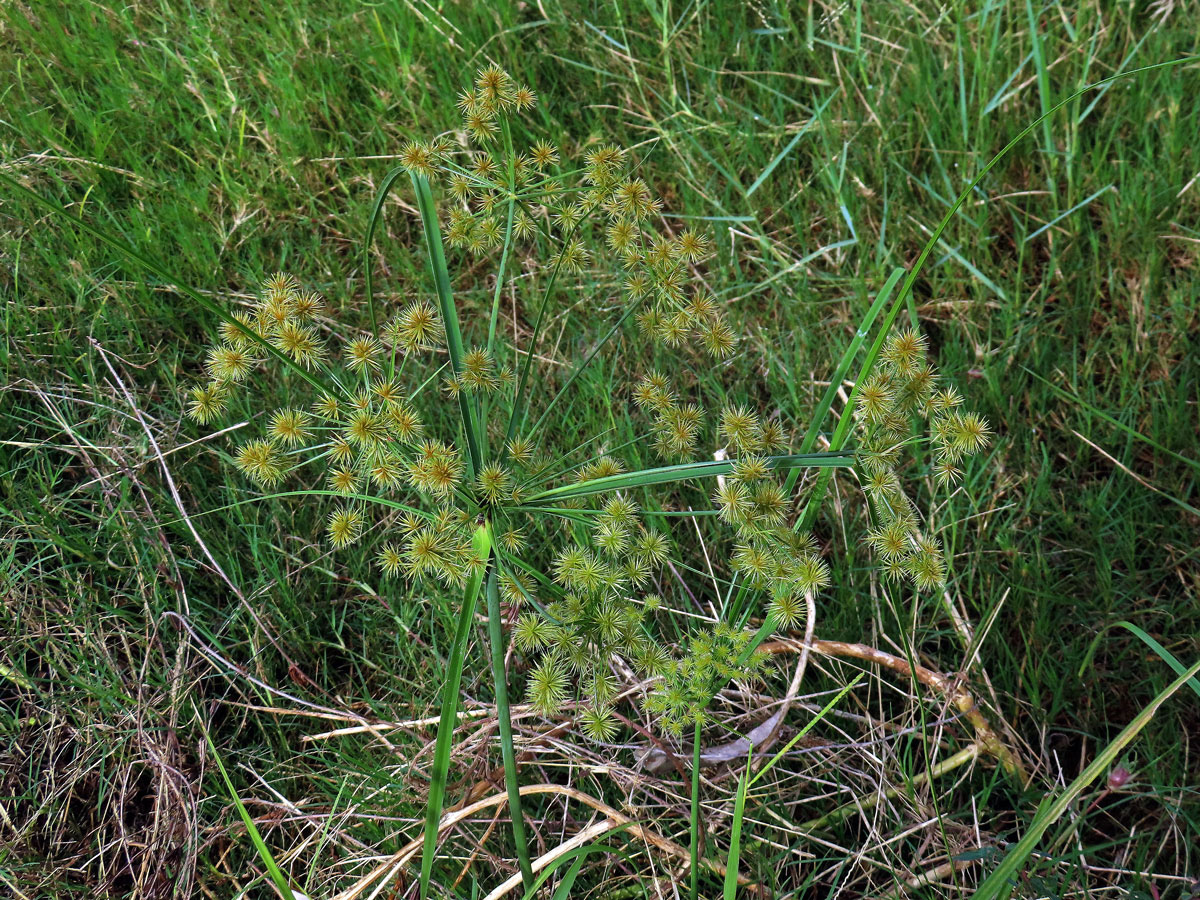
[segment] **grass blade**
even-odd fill
[[[562,499],[587,496],[618,490],[626,490],[646,486],[671,483],[730,474],[736,462],[715,460],[674,465],[605,477],[545,490],[529,497],[529,503],[553,498]],[[799,467],[831,468],[852,466],[854,460],[851,454],[823,452],[766,457],[769,468],[784,469]]]
[[[380,334],[374,296],[370,252],[375,232],[382,215],[383,205],[394,182],[407,173],[403,167],[395,167],[386,173],[377,194],[368,223],[363,245],[363,271],[365,288],[373,335],[378,339]]]
[[[66,219],[81,230],[116,250],[122,255],[176,288],[181,293],[223,321],[237,327],[253,344],[322,393],[336,393],[311,373],[235,318],[221,306],[172,275],[163,264],[139,251],[129,244],[111,235],[106,231],[75,216],[55,202],[26,187],[0,170],[0,184],[4,184],[51,212]]]
[[[436,209],[428,179],[414,172],[411,177],[415,191],[425,236],[429,264],[433,274],[445,331],[447,349],[450,357],[452,370],[455,376],[461,374],[464,348],[459,320],[454,302]],[[472,480],[482,466],[481,449],[482,445],[481,432],[468,396],[465,392],[459,392],[458,401],[468,448],[469,472]]]
[[[471,578],[464,592],[463,603],[459,613],[443,691],[426,814],[419,886],[421,900],[427,899],[437,841],[438,827],[443,807],[457,712],[458,697],[470,629],[483,580],[484,573],[481,567]],[[482,559],[489,559],[491,547],[489,528],[485,525],[477,528],[473,536],[473,550]]]
[[[277,864],[254,823],[253,819],[241,801],[230,779],[207,729],[203,729],[206,741],[229,794],[232,799],[258,855],[266,867],[271,879],[279,893],[286,900],[296,900],[292,891],[287,878]]]
[[[694,729],[692,769],[691,779],[690,826],[690,900],[699,900],[699,859],[700,837],[700,770],[702,746],[701,741],[701,729],[698,724]]]
[[[496,554],[487,577],[486,600],[491,661],[506,789],[508,796],[512,832],[524,889],[529,892],[533,883],[533,876],[524,826],[513,740],[512,726],[506,682],[504,643],[498,582],[499,555]]]
[[[1051,802],[1048,796],[1043,802],[1024,836],[980,885],[974,896],[974,900],[1001,900],[1011,894],[1015,877],[1024,863],[1033,852],[1042,836],[1062,815],[1076,798],[1094,781],[1103,774],[1152,719],[1161,705],[1200,672],[1199,660],[1155,697],[1060,795]]]
[[[735,802],[723,889],[724,900],[736,900],[737,890],[737,878],[740,860],[742,826],[750,772],[749,760],[739,780]],[[752,757],[753,747],[748,754]]]
[[[897,283],[904,274],[903,268],[897,267],[891,273],[866,314],[861,321],[853,338],[845,350],[817,407],[813,412],[809,427],[800,446],[800,453],[809,453],[815,445],[822,425],[840,386],[880,312],[887,303]],[[785,491],[789,493],[793,490],[800,473],[798,469],[790,472],[785,483]]]
[[[1179,675],[1185,671],[1185,666],[1159,642],[1138,626],[1128,621],[1120,621],[1105,627],[1099,632],[1089,648],[1079,669],[1079,673],[1081,677],[1091,662],[1101,639],[1106,632],[1117,627],[1122,627],[1131,632],[1150,648]],[[1189,680],[1188,685],[1200,698],[1200,681],[1194,678]]]

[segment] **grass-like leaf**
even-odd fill
[[[525,832],[513,740],[511,716],[508,698],[504,647],[498,579],[499,556],[495,555],[487,577],[486,598],[490,652],[503,766],[511,820],[511,828],[523,884],[527,891],[533,885],[533,876]]]
[[[688,463],[624,473],[546,490],[533,495],[529,499],[530,503],[551,499],[563,499],[588,496],[619,490],[628,490],[647,486],[680,482],[728,474],[733,471],[734,461],[714,461]],[[850,467],[855,459],[847,453],[823,453],[780,455],[766,458],[771,469]]]
[[[461,375],[464,347],[459,319],[454,302],[435,204],[428,179],[414,172],[411,177],[423,226],[428,260],[434,279],[443,321],[447,349],[450,357],[453,375]],[[460,391],[458,401],[468,449],[469,474],[472,479],[482,467],[482,432],[469,397]]]
[[[207,729],[204,729],[205,738],[213,758],[216,763],[223,781],[245,827],[257,854],[267,869],[270,877],[280,895],[285,900],[295,900],[295,896],[285,875],[279,867],[257,828],[251,816],[239,797],[229,777],[218,752]]]
[[[419,887],[421,900],[427,899],[437,841],[438,827],[443,807],[456,719],[459,691],[470,629],[484,576],[482,567],[471,578],[466,588],[447,665],[446,679],[443,688],[424,830]],[[490,531],[486,525],[480,525],[473,534],[473,549],[480,558],[487,560],[491,551]]]
[[[1025,862],[1034,851],[1043,834],[1056,822],[1083,791],[1104,773],[1153,718],[1161,705],[1200,672],[1200,660],[1186,670],[1152,700],[1057,798],[1046,796],[1024,836],[980,885],[974,896],[974,900],[1002,900],[1010,895],[1015,883],[1015,879]]]

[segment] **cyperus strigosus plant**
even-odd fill
[[[387,192],[407,173],[417,201],[436,300],[415,299],[380,322],[366,259],[370,331],[327,340],[315,326],[325,301],[282,272],[266,279],[254,309],[229,316],[207,360],[208,380],[194,388],[188,412],[200,423],[212,422],[263,362],[281,363],[300,374],[311,394],[268,416],[265,436],[240,445],[234,462],[264,489],[309,468],[325,483],[298,493],[339,498],[328,515],[328,539],[338,549],[379,531],[376,557],[382,576],[434,581],[462,591],[434,755],[420,880],[422,897],[429,888],[466,646],[479,593],[485,597],[505,777],[518,860],[527,888],[533,877],[524,835],[507,697],[501,601],[522,609],[512,630],[518,650],[541,658],[527,680],[532,707],[551,715],[571,699],[584,700],[578,723],[593,739],[611,739],[618,729],[612,706],[619,689],[609,664],[618,655],[658,686],[642,700],[665,732],[678,736],[690,729],[697,759],[708,705],[727,680],[752,675],[763,662],[756,645],[773,630],[803,621],[830,575],[808,530],[816,505],[798,517],[795,490],[801,469],[851,467],[857,458],[843,449],[814,453],[818,417],[798,453],[789,453],[787,429],[744,405],[728,405],[713,417],[721,459],[713,459],[707,410],[681,395],[669,377],[650,371],[629,386],[662,467],[629,471],[615,452],[556,461],[546,440],[559,400],[632,318],[643,336],[676,349],[690,343],[718,361],[736,352],[737,337],[716,298],[702,284],[712,241],[697,229],[667,230],[659,201],[621,148],[600,144],[571,159],[566,149],[541,140],[523,141],[519,114],[536,104],[535,95],[497,68],[488,68],[459,99],[471,146],[458,148],[448,136],[405,145],[376,202],[366,241],[369,250]],[[878,525],[870,540],[889,575],[928,589],[940,584],[945,570],[937,542],[923,534],[897,473],[916,422],[929,419],[939,479],[954,481],[961,460],[987,443],[986,423],[959,408],[958,394],[940,386],[918,331],[894,333],[880,348],[881,365],[860,388],[854,410],[861,440],[857,461]],[[765,595],[768,620],[757,636],[725,622],[694,636],[678,659],[655,638],[655,616],[663,601],[650,589],[672,552],[671,536],[643,513],[642,492],[687,482],[709,484],[715,512],[733,531],[732,565],[740,596]],[[534,350],[561,287],[583,284],[605,257],[620,274],[623,299],[605,334],[533,416]],[[499,255],[487,321],[459,321],[446,250],[474,256]],[[497,329],[502,295],[515,287],[513,260],[541,259],[535,318],[523,349],[510,345]],[[458,408],[454,427],[440,434],[427,424],[429,410],[447,399]],[[443,236],[431,183],[447,187],[447,227]],[[532,534],[557,543],[553,554],[527,552]],[[556,535],[544,526],[556,518],[567,526]]]
[[[293,371],[312,391],[315,400],[336,403],[337,415],[285,409],[271,423],[271,437],[240,452],[241,466],[267,484],[282,478],[306,445],[332,467],[334,452],[347,443],[353,452],[343,460],[331,489],[290,492],[311,495],[343,495],[347,503],[331,516],[330,533],[336,543],[356,539],[366,523],[366,507],[382,508],[415,531],[380,548],[380,563],[386,573],[424,566],[423,572],[464,586],[444,712],[452,714],[473,607],[486,580],[490,614],[502,589],[532,606],[530,575],[551,600],[541,621],[526,616],[523,628],[532,633],[532,645],[549,645],[551,660],[541,693],[552,700],[554,664],[573,665],[562,656],[564,627],[573,627],[582,634],[588,625],[587,619],[555,618],[554,604],[565,604],[585,616],[592,592],[572,589],[595,579],[594,564],[600,564],[600,590],[637,586],[633,573],[621,572],[610,585],[605,577],[617,571],[605,548],[620,545],[628,495],[642,486],[734,475],[732,462],[665,467],[637,478],[620,473],[605,475],[615,465],[611,460],[592,460],[587,475],[597,476],[584,491],[562,479],[532,475],[522,483],[512,474],[524,447],[533,457],[530,438],[552,422],[550,415],[570,380],[530,427],[522,390],[507,389],[513,375],[496,363],[499,298],[509,255],[523,234],[534,237],[541,250],[554,249],[544,293],[521,373],[521,388],[528,387],[533,352],[556,277],[563,273],[574,278],[589,262],[596,237],[590,218],[610,212],[606,204],[570,209],[591,191],[593,200],[611,194],[612,184],[586,184],[580,189],[563,186],[581,172],[562,172],[560,201],[543,210],[517,176],[529,167],[513,154],[513,124],[506,115],[534,99],[493,71],[465,102],[469,126],[479,139],[498,133],[504,150],[494,157],[478,155],[456,165],[448,143],[420,144],[405,149],[436,280],[442,315],[431,315],[429,304],[415,304],[398,320],[401,330],[378,329],[371,290],[371,338],[418,350],[422,341],[416,337],[428,328],[429,342],[441,344],[451,354],[449,389],[460,394],[463,427],[445,443],[418,446],[420,459],[401,441],[394,460],[376,445],[390,445],[398,441],[392,432],[419,428],[417,412],[390,398],[387,381],[396,386],[402,377],[407,355],[396,368],[397,357],[367,340],[349,354],[341,377],[320,359],[326,347],[305,324],[319,301],[283,277],[263,296],[266,318],[276,317],[274,327],[256,317],[232,317],[203,294],[179,282],[165,266],[26,188],[1,171],[0,182],[119,251],[123,255],[172,285],[193,302],[225,319],[225,342],[211,358],[214,378],[193,396],[193,414],[202,421],[218,414],[237,378],[248,376],[260,360],[271,360]],[[1189,59],[1113,75],[1064,98],[1021,132],[980,171],[949,210],[897,292],[900,270],[886,283],[840,363],[794,457],[765,456],[773,476],[779,469],[789,469],[783,485],[789,503],[787,522],[805,531],[814,522],[828,479],[822,470],[799,518],[789,514],[801,466],[840,466],[850,461],[839,453],[851,445],[852,436],[859,435],[860,473],[867,484],[877,526],[870,539],[890,574],[933,585],[941,574],[937,549],[910,526],[913,514],[892,475],[894,445],[887,442],[901,435],[901,417],[926,376],[919,355],[919,335],[891,335],[892,327],[910,290],[947,223],[982,178],[1015,144],[1057,111],[1084,93],[1118,79]],[[645,329],[675,345],[689,335],[700,338],[717,356],[732,351],[727,325],[709,312],[704,297],[689,297],[685,303],[672,265],[655,266],[655,251],[671,255],[646,236],[655,208],[640,219],[632,215],[615,216],[609,239],[622,262],[642,267],[627,278],[628,303],[588,362],[620,331],[621,325],[637,311]],[[458,324],[427,174],[448,176],[451,188],[470,201],[471,216],[459,211],[450,238],[473,252],[503,247],[484,353],[468,365],[460,337],[456,360],[450,326],[439,343],[438,327]],[[525,558],[518,535],[498,535],[487,527],[508,515],[538,521],[554,515],[579,526],[576,537],[595,540],[596,551],[587,548],[582,569],[571,565],[555,585]],[[802,541],[783,534],[783,529],[762,528],[766,518],[745,515],[739,485],[752,494],[761,481],[732,477],[717,496],[720,511],[741,531],[738,555],[747,565],[739,582],[739,598],[761,583],[762,557],[782,552]],[[700,661],[737,670],[779,623],[801,612],[796,592],[778,589],[773,577],[765,579],[771,614],[751,641],[736,636],[741,651],[731,664],[724,650],[714,663],[713,646],[735,637],[727,629],[697,642],[704,652],[681,661],[661,659],[666,676],[685,677]],[[689,456],[696,448],[695,409],[671,396],[669,382],[650,374],[635,395],[654,414],[654,439],[664,450],[683,443]],[[953,480],[959,456],[986,437],[982,423],[953,409],[954,394],[944,394],[916,410],[933,414],[933,438],[941,448],[937,476]],[[830,439],[833,455],[810,457],[837,387],[849,373],[857,352],[878,317],[888,310],[855,380],[852,394]],[[382,494],[378,486],[393,477],[397,458],[405,466],[403,478],[411,483],[410,466],[417,461],[421,485],[411,482],[421,497],[416,506]],[[733,431],[725,430],[738,462],[761,476],[756,453],[736,446],[745,410],[729,410]],[[507,425],[496,436],[497,451],[487,452],[493,400],[510,407]],[[452,715],[443,714],[434,771],[444,773]],[[703,248],[703,238],[673,234],[663,238],[677,253]],[[634,179],[621,178],[627,203],[653,202]],[[705,690],[696,700],[676,693],[674,709],[701,715]],[[537,143],[524,156],[545,163],[557,150]],[[646,531],[626,530],[657,545],[659,533],[642,525],[635,507],[633,521]],[[589,497],[613,497],[620,502],[614,509],[588,508]],[[511,736],[504,736],[509,787],[514,787]],[[774,436],[774,423],[759,423],[762,444],[768,450]],[[423,887],[431,864],[433,829],[427,831]],[[591,727],[601,733],[609,726],[601,703]],[[645,241],[635,253],[619,247],[632,233]],[[1015,867],[1036,839],[1036,832],[1009,860]],[[498,614],[489,615],[489,635],[502,636]],[[498,705],[503,710],[503,673],[496,668]],[[431,820],[441,802],[437,788],[430,793]],[[1057,806],[1038,818],[1045,825],[1062,811]],[[540,507],[520,491],[531,489],[542,494]],[[646,648],[656,647],[648,630],[637,636]],[[486,459],[509,469],[485,474]],[[465,458],[454,448],[458,437],[469,450]],[[439,490],[456,468],[469,468]],[[429,540],[411,543],[412,534],[424,531]],[[796,558],[814,569],[811,552]],[[421,390],[409,390],[410,400],[421,402]],[[684,689],[696,687],[695,679],[682,677]],[[1193,668],[1155,702],[1179,687]],[[407,170],[389,174],[388,187]],[[646,608],[645,600],[631,605],[638,611]],[[360,441],[349,440],[353,425]]]

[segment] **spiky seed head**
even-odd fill
[[[499,542],[504,549],[511,553],[519,553],[525,548],[525,533],[519,528],[510,528],[501,533],[499,537]]]
[[[399,156],[400,165],[408,172],[431,178],[436,174],[437,155],[432,147],[427,143],[410,140],[402,146]]]
[[[506,469],[498,464],[488,464],[479,471],[476,482],[479,496],[484,502],[494,505],[506,498],[511,486],[511,477]]]
[[[535,167],[542,170],[557,163],[559,159],[559,154],[557,148],[548,142],[544,141],[539,141],[533,145],[530,151],[530,156]]]
[[[599,524],[593,531],[593,542],[598,549],[607,556],[616,557],[621,555],[628,545],[628,532],[625,527],[617,523],[607,521]]]
[[[958,483],[962,476],[962,470],[956,465],[954,460],[944,457],[935,460],[934,467],[934,475],[939,485],[946,486],[951,486]]]
[[[371,392],[386,410],[396,404],[403,402],[403,393],[400,387],[393,379],[377,378],[371,382]]]
[[[899,481],[894,471],[888,468],[879,468],[868,471],[865,486],[869,495],[878,502],[887,502],[891,500],[899,489]]]
[[[656,337],[669,347],[678,348],[686,342],[691,326],[690,318],[685,313],[672,315],[661,318],[657,331]]]
[[[786,446],[786,438],[783,426],[778,422],[773,420],[761,424],[760,437],[762,449],[767,452],[774,453],[783,450]]]
[[[256,333],[254,318],[243,312],[236,312],[232,314],[233,321],[223,321],[219,328],[220,336],[225,343],[231,346],[241,348],[252,346],[254,342],[246,330]]]
[[[315,414],[323,418],[334,421],[339,420],[343,411],[343,407],[339,398],[332,394],[327,393],[323,393],[313,405],[313,410]]]
[[[803,622],[806,616],[806,604],[803,597],[789,591],[785,591],[773,594],[768,606],[772,618],[784,629],[795,628]]]
[[[467,114],[464,118],[464,123],[471,138],[478,142],[486,141],[492,139],[499,128],[493,116],[480,109],[474,112]]]
[[[514,90],[512,94],[511,101],[514,108],[519,112],[526,111],[534,106],[537,98],[535,92],[527,86],[523,85]]]
[[[552,715],[560,709],[566,698],[568,681],[567,674],[561,662],[555,658],[549,657],[543,659],[530,675],[528,689],[528,699],[534,710],[543,715]]]
[[[580,724],[585,735],[591,740],[602,743],[612,741],[618,735],[618,722],[609,706],[605,705],[595,705],[584,710],[580,716]]]
[[[404,443],[410,443],[420,438],[424,430],[424,426],[415,410],[407,404],[398,404],[390,407],[387,414],[390,433],[398,440]]]
[[[945,567],[940,553],[921,551],[907,558],[904,563],[905,570],[916,587],[921,590],[931,591],[941,587],[945,580]]]
[[[788,508],[788,498],[782,487],[774,482],[761,482],[751,487],[751,516],[756,525],[767,528],[773,528],[783,524]]]
[[[588,152],[585,156],[585,161],[588,171],[589,177],[594,183],[598,180],[604,180],[623,164],[624,156],[624,151],[614,145],[609,144],[601,146]]]
[[[695,292],[687,302],[685,310],[694,322],[702,326],[705,323],[719,321],[721,317],[718,302],[711,292],[702,289]]]
[[[383,453],[374,457],[369,469],[369,476],[373,484],[380,489],[390,489],[396,487],[402,482],[405,470],[400,460],[392,454]]]
[[[313,292],[304,292],[296,295],[292,301],[292,314],[298,322],[307,322],[312,320],[324,310],[325,306],[324,298],[319,293]]]
[[[910,374],[923,364],[927,345],[926,337],[915,329],[909,329],[891,335],[885,344],[880,359],[900,374]]]
[[[247,348],[225,345],[211,349],[207,359],[207,368],[214,379],[224,382],[239,382],[245,379],[259,361]]]
[[[497,101],[510,98],[513,90],[513,84],[511,76],[498,66],[490,66],[478,71],[475,83],[479,96],[486,100]]]
[[[454,173],[449,180],[449,188],[452,195],[457,199],[461,201],[468,199],[474,194],[474,184],[470,178],[462,173]]]
[[[642,300],[651,292],[653,285],[649,276],[643,272],[634,272],[624,281],[624,288],[632,300]],[[647,328],[643,328],[644,333],[656,331],[654,324]],[[653,310],[647,310],[646,313],[657,313]]]
[[[633,544],[634,557],[648,566],[653,565],[659,565],[665,562],[670,552],[670,544],[666,536],[657,532],[646,532],[638,537]]]
[[[913,550],[910,530],[905,522],[898,520],[892,520],[882,525],[868,534],[868,540],[872,547],[884,560],[905,559]]]
[[[590,254],[579,239],[572,239],[563,246],[558,256],[558,264],[566,272],[575,275],[582,273],[589,260]]]
[[[335,468],[330,471],[328,482],[330,489],[342,494],[358,493],[359,481],[357,473],[352,468]]]
[[[680,272],[679,262],[680,258],[679,252],[675,244],[668,236],[660,234],[654,236],[650,247],[646,254],[646,261],[658,270],[659,283],[662,284],[662,280],[669,272],[674,276]]]
[[[749,492],[745,486],[735,481],[728,481],[719,486],[713,497],[713,502],[718,508],[720,517],[725,521],[734,525],[742,525],[746,523],[751,509],[751,504]]]
[[[268,294],[266,298],[259,304],[256,310],[256,323],[260,331],[267,333],[273,332],[291,320],[291,309],[290,296]]]
[[[386,423],[384,418],[367,410],[357,410],[349,418],[344,434],[346,441],[360,448],[367,449],[374,449],[386,439],[388,431]]]
[[[346,366],[355,373],[372,372],[380,368],[380,361],[381,347],[374,338],[360,338],[351,341],[347,346],[344,355]]]
[[[950,429],[951,442],[960,452],[968,455],[973,454],[986,447],[990,441],[991,433],[986,419],[975,412],[963,413],[954,412],[949,418],[951,422]]]
[[[312,420],[308,413],[297,409],[281,409],[272,416],[269,425],[269,431],[271,435],[285,445],[294,446],[301,444],[311,436],[311,430]]]
[[[330,514],[327,526],[327,534],[334,547],[340,549],[356,541],[361,534],[364,516],[360,510],[350,507],[340,507]]]
[[[691,229],[687,229],[679,234],[676,240],[676,246],[679,253],[683,258],[693,263],[701,261],[708,256],[711,242],[706,235]]]
[[[768,478],[772,470],[766,458],[758,455],[752,455],[735,460],[730,474],[735,480],[748,484]]]
[[[399,576],[404,571],[404,558],[401,548],[392,542],[387,542],[381,548],[376,558],[377,563],[385,576],[390,578]]]
[[[526,438],[518,437],[512,439],[507,443],[506,448],[509,458],[513,463],[524,466],[528,465],[533,460],[534,450],[532,442]]]
[[[519,650],[524,653],[530,653],[542,649],[548,645],[552,637],[553,629],[552,625],[538,614],[528,612],[520,615],[517,620],[513,633],[513,640]]]
[[[281,324],[271,338],[271,344],[302,366],[309,367],[314,365],[324,357],[324,347],[317,334],[312,328],[292,321],[288,321]]]
[[[720,432],[731,447],[740,452],[753,452],[761,448],[761,431],[757,414],[745,406],[725,406],[721,413]]]
[[[255,481],[265,487],[272,487],[281,481],[286,471],[285,461],[282,455],[272,442],[265,440],[253,440],[240,447],[235,458],[237,467]]]
[[[793,563],[789,576],[796,585],[797,589],[803,593],[813,593],[827,586],[831,583],[830,571],[826,563],[818,556],[806,554]]]
[[[737,341],[736,336],[730,325],[721,318],[713,320],[705,320],[698,330],[699,336],[706,351],[710,356],[719,359],[727,359],[735,352]]]
[[[962,404],[963,398],[956,388],[948,386],[934,392],[931,396],[927,405],[927,412],[933,415],[944,414],[952,411]]]
[[[857,409],[860,415],[870,423],[875,424],[881,423],[892,410],[894,395],[888,379],[875,374],[861,388],[857,401]]]
[[[331,442],[328,453],[330,460],[334,465],[341,466],[346,466],[353,462],[357,454],[355,447],[345,438],[341,436],[335,436]]]
[[[192,388],[187,412],[190,417],[200,424],[206,424],[218,417],[224,411],[227,401],[227,393],[220,387],[219,383],[214,382],[204,385],[199,385]]]
[[[426,300],[418,300],[410,303],[403,311],[397,320],[396,343],[408,352],[432,348],[442,340],[444,333],[440,317],[433,305]]]
[[[266,298],[275,297],[284,299],[299,290],[299,283],[293,275],[279,271],[274,273],[262,282],[262,292]]]

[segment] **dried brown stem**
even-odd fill
[[[981,750],[995,758],[1004,770],[1024,787],[1030,783],[1030,778],[1019,756],[1004,743],[977,705],[973,697],[957,679],[919,665],[867,645],[817,639],[811,642],[811,650],[826,656],[855,658],[879,665],[907,677],[912,677],[926,686],[940,693],[960,711],[973,728],[977,742]],[[775,641],[763,644],[762,649],[770,653],[795,652],[802,649],[802,643],[794,641]]]

